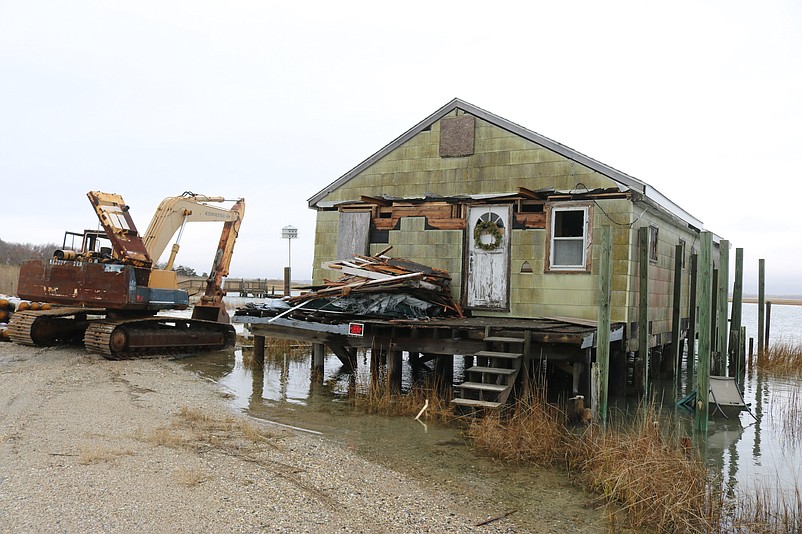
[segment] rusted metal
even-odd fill
[[[129,213],[129,208],[120,195],[105,193],[97,191],[90,191],[87,195],[95,210],[108,239],[113,243],[113,256],[125,264],[146,268],[150,268],[153,262],[143,242]]]

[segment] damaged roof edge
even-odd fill
[[[651,198],[671,213],[693,226],[703,228],[701,222],[648,184],[542,135],[462,100],[455,98],[424,119],[308,199],[309,208],[313,209],[324,206],[320,202],[324,197],[349,181],[370,166],[455,109],[459,109],[463,111],[548,149],[589,168],[625,186],[629,189]]]

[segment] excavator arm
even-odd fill
[[[222,288],[223,278],[228,275],[235,242],[238,235],[245,208],[244,199],[239,199],[231,208],[230,213],[237,215],[232,220],[225,222],[223,228],[211,270],[206,283],[206,290],[200,301],[193,309],[193,319],[201,319],[228,323],[230,320],[223,304],[223,298],[225,294]]]
[[[181,196],[165,198],[159,205],[145,233],[143,241],[150,257],[154,262],[158,260],[164,252],[173,236],[179,231],[178,237],[172,248],[165,270],[172,270],[180,245],[180,241],[186,222],[217,222],[232,223],[242,220],[243,209],[226,208],[212,204],[226,202],[224,197],[199,195],[189,192],[184,192]]]

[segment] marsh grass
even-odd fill
[[[704,464],[677,432],[667,438],[655,422],[661,419],[652,406],[642,408],[635,422],[602,429],[595,425],[573,427],[567,424],[566,408],[548,403],[540,397],[534,396],[522,401],[505,414],[485,416],[470,423],[467,433],[477,447],[494,457],[518,463],[531,462],[539,465],[565,468],[574,482],[597,496],[599,504],[604,507],[613,529],[631,529],[637,532],[708,532],[717,524],[720,513],[720,501],[716,485],[710,483]]]
[[[432,421],[448,421],[454,418],[449,405],[449,399],[440,394],[436,385],[423,383],[415,384],[406,393],[392,393],[381,378],[373,380],[364,373],[358,375],[356,387],[352,389],[352,402],[355,407],[368,413],[392,416],[402,416],[415,417],[426,405],[426,410],[421,414],[421,418]]]
[[[769,349],[757,358],[757,365],[759,369],[776,375],[785,376],[802,376],[802,343],[796,342],[780,341],[770,343]]]

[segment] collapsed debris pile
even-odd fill
[[[352,260],[327,262],[323,267],[343,274],[338,280],[325,280],[324,285],[311,287],[310,291],[285,299],[286,305],[249,306],[241,315],[267,315],[286,307],[281,314],[294,317],[315,318],[353,316],[392,319],[421,319],[451,316],[463,317],[462,308],[451,297],[450,283],[451,277],[447,271],[419,264],[408,260],[384,256],[385,250],[374,256],[355,255]]]

